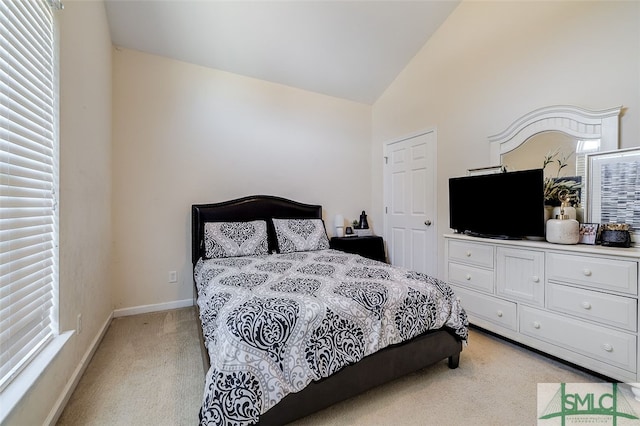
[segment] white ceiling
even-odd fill
[[[154,0],[106,0],[106,9],[113,45],[124,47],[217,69],[368,104],[374,103],[377,99],[455,8],[460,0],[422,1],[317,1],[295,0],[286,1]]]

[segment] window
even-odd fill
[[[53,337],[57,331],[54,321],[54,308],[57,302],[54,292],[57,282],[57,220],[55,191],[57,184],[57,120],[54,25],[52,10],[46,0],[0,1],[0,390],[4,388]]]

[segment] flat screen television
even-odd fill
[[[544,214],[544,180],[542,168],[522,171],[451,178],[449,182],[449,200],[450,226],[455,232],[490,238],[517,239],[528,237],[543,238],[545,229]]]

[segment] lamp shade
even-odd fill
[[[335,216],[335,220],[334,223],[335,227],[344,227],[344,218],[342,214],[338,214]]]

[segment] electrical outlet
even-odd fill
[[[81,334],[82,330],[82,314],[78,314],[77,317],[77,324],[76,329],[78,334]]]
[[[169,282],[172,283],[176,283],[177,281],[177,271],[170,271],[169,274]]]

